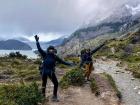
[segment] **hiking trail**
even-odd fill
[[[97,59],[95,63],[94,62],[95,71],[93,72],[98,73],[100,73],[105,72],[111,75],[115,81],[117,86],[118,86],[118,88],[122,94],[122,103],[124,103],[124,105],[140,105],[140,79],[137,79],[133,77],[131,72],[125,70],[125,67],[119,67],[116,65],[120,62],[116,61],[115,61],[107,59],[105,60]]]
[[[53,88],[53,84],[52,84],[49,79],[46,91],[47,98],[45,103],[42,105],[121,105],[117,103],[119,102],[118,101],[115,96],[114,98],[114,93],[112,93],[112,89],[106,85],[106,88],[108,89],[102,89],[103,91],[106,90],[105,91],[102,95],[102,97],[96,97],[94,93],[91,92],[90,83],[90,82],[85,83],[84,86],[79,87],[71,86],[67,89],[65,90],[63,90],[59,88],[58,93],[58,97],[60,101],[61,102],[52,102],[51,100]],[[60,80],[60,79],[66,72],[66,70],[61,69],[57,68],[56,70],[56,74],[59,80]],[[102,82],[99,77],[98,81],[102,84]],[[98,75],[96,75],[97,77],[98,79]],[[108,97],[105,96],[109,95],[108,96]],[[102,81],[104,82],[106,81]],[[105,84],[107,83],[103,83]]]

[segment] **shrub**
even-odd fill
[[[42,62],[42,60],[38,58],[34,61],[34,64],[39,64],[39,66]]]
[[[23,55],[19,52],[12,52],[7,56],[11,58],[16,58],[27,59],[27,56],[25,55]]]
[[[27,85],[23,84],[19,84],[21,85],[17,84],[7,85],[1,86],[0,95],[0,105],[38,105],[39,102],[42,102],[43,98],[43,95],[42,97],[40,90],[39,92],[38,85],[35,83],[34,83]]]
[[[67,75],[63,75],[65,76],[61,79],[60,84],[61,88],[68,88],[69,85],[78,86],[80,86],[84,84],[84,78],[83,71],[77,68],[73,69],[70,71],[65,74]]]

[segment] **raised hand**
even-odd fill
[[[36,35],[34,36],[36,41],[38,42],[39,41],[39,37]]]

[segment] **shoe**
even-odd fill
[[[59,98],[58,100],[57,96],[53,96],[51,100],[54,102],[59,102]]]
[[[89,79],[87,79],[87,81],[92,81]]]

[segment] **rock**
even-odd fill
[[[140,89],[138,92],[139,96],[140,94]]]
[[[136,90],[140,87],[136,86],[135,85],[134,90]]]
[[[135,78],[131,78],[131,80],[135,80]]]
[[[123,71],[121,71],[121,73],[126,73]]]
[[[100,58],[104,61],[106,61],[108,59],[105,57]]]

